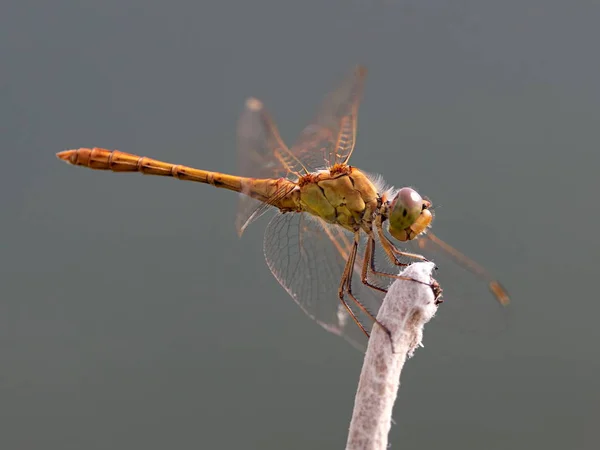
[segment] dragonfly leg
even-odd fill
[[[367,286],[383,292],[387,292],[387,290],[373,284],[368,281],[369,270],[373,275],[409,281],[412,281],[429,286],[433,291],[437,299],[441,293],[438,283],[434,281],[433,283],[428,283],[408,277],[380,271],[375,268],[375,261],[374,257],[375,253],[375,239],[372,233],[369,235],[363,263],[361,281]],[[403,264],[406,266],[409,264]]]
[[[340,287],[338,289],[338,296],[344,307],[352,319],[365,335],[368,339],[370,336],[369,332],[365,329],[364,325],[358,319],[352,310],[346,301],[344,297],[344,293],[346,288],[346,270],[344,270],[344,274],[342,275],[342,279],[340,283]]]
[[[405,267],[409,265],[398,260],[396,256],[401,256],[417,260],[422,261],[428,262],[429,260],[423,256],[415,253],[411,253],[402,251],[396,248],[394,244],[384,234],[380,216],[379,216],[376,221],[375,225],[379,239],[381,243],[383,249],[390,260],[396,265],[401,267]]]
[[[347,294],[350,298],[359,308],[364,313],[372,320],[383,328],[389,336],[390,334],[389,330],[356,298],[352,292],[352,276],[354,269],[358,247],[359,237],[359,231],[357,231],[352,246],[343,274],[338,293],[340,300],[352,317],[355,322],[368,338],[370,334],[364,327],[356,315],[351,309],[345,299],[345,294]]]
[[[347,284],[348,276],[348,266],[352,272],[353,264],[349,264],[355,259],[356,255],[357,247],[356,243],[355,243],[347,260],[338,290],[338,294],[340,301],[355,323],[368,338],[370,337],[370,333],[367,331],[348,304],[345,299],[345,293]]]
[[[369,236],[366,246],[365,255],[364,255],[361,273],[361,279],[362,283],[371,288],[387,294],[388,290],[373,284],[368,281],[368,276],[369,266],[373,272],[374,264],[374,245],[375,243],[373,237]]]

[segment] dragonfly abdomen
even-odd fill
[[[173,177],[181,180],[198,182],[212,185],[216,187],[243,193],[251,197],[285,210],[298,210],[298,195],[294,191],[296,184],[283,178],[277,179],[259,179],[249,178],[198,169],[187,166],[169,163],[146,157],[119,151],[99,148],[80,148],[72,150],[68,150],[57,153],[58,158],[70,164],[81,166],[96,170],[109,170],[115,172],[137,172],[148,175]]]
[[[139,172],[147,175],[168,176],[180,179],[212,184],[211,179],[212,172],[202,170],[180,165],[165,162],[116,150],[110,150],[99,148],[79,148],[81,149],[63,151],[57,154],[59,158],[71,164],[82,166],[97,170],[108,170],[116,172]]]
[[[181,180],[199,182],[239,192],[243,191],[244,178],[236,176],[203,170],[181,165],[169,163],[154,159],[115,150],[110,150],[99,148],[81,148],[73,150],[68,150],[58,153],[57,157],[73,165],[83,166],[95,170],[109,170],[115,172],[138,172],[149,175],[173,177]]]

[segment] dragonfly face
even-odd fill
[[[406,187],[401,189],[390,204],[388,216],[390,234],[399,241],[407,241],[415,238],[425,231],[432,221],[432,214],[429,208],[432,204],[427,200],[423,199],[416,191],[411,188]]]

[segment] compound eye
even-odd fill
[[[405,187],[400,190],[391,205],[391,211],[389,219],[391,227],[399,230],[408,228],[416,221],[424,207],[424,202],[422,198],[414,189]]]

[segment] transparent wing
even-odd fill
[[[272,118],[262,103],[254,98],[248,99],[237,126],[239,169],[240,176],[259,178],[277,178],[284,177],[294,181],[304,174],[339,163],[347,163],[355,146],[358,109],[366,75],[366,69],[359,66],[324,101],[314,122],[305,128],[295,146],[290,150],[282,139]],[[262,215],[270,205],[251,198],[242,193],[240,196],[236,227],[240,236],[247,226]],[[282,196],[287,193],[281,192],[274,195]]]
[[[340,227],[329,225],[320,219],[301,213],[278,213],[270,222],[265,232],[264,249],[267,264],[277,280],[304,312],[328,331],[344,338],[359,350],[365,350],[367,339],[339,301],[338,292],[344,266],[353,241],[353,236]],[[383,294],[362,284],[360,277],[363,251],[358,255],[352,282],[352,291],[361,302],[372,314],[376,315],[380,306]],[[348,299],[348,304],[368,331],[372,328],[372,323],[355,304]]]
[[[444,302],[436,318],[436,322],[444,329],[451,329],[462,334],[473,334],[479,337],[493,338],[502,334],[509,329],[513,311],[513,306],[507,306],[509,301],[507,292],[482,266],[447,244],[432,233],[428,233],[400,247],[421,254],[436,263],[438,268],[435,275],[443,290],[443,298]]]
[[[259,178],[279,178],[283,177],[295,180],[298,176],[295,170],[297,162],[281,138],[274,122],[262,102],[254,98],[249,98],[246,102],[245,107],[239,119],[237,127],[238,169],[240,176]],[[236,218],[236,228],[240,236],[250,223],[259,218],[271,205],[252,198],[242,193],[239,199],[238,214]],[[275,195],[285,195],[285,193],[278,193]]]
[[[363,67],[358,65],[341,83],[338,87],[325,98],[314,121],[304,129],[295,145],[291,148],[291,152],[303,165],[295,169],[307,168],[309,172],[325,168],[338,163],[347,163],[355,146],[356,138],[358,111],[363,91],[367,70]]]

